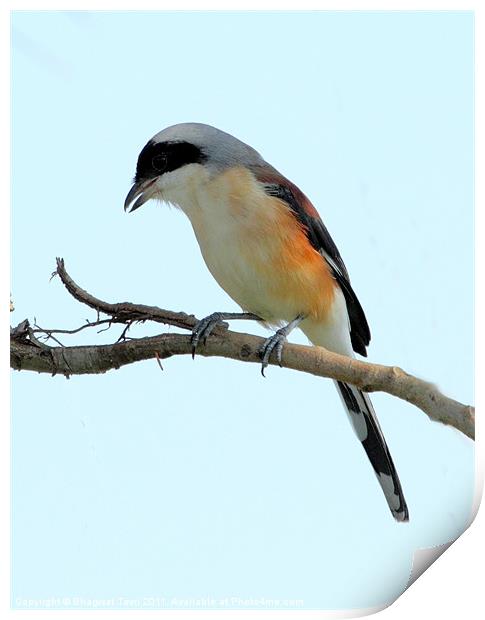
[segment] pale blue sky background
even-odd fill
[[[374,333],[369,360],[398,366],[437,383],[450,397],[473,403],[473,19],[471,13],[14,13],[13,26],[13,321],[36,317],[42,326],[75,327],[95,315],[72,300],[57,281],[48,282],[57,256],[63,256],[73,278],[96,295],[111,301],[130,300],[205,315],[215,310],[237,309],[207,273],[189,224],[182,214],[151,202],[131,216],[122,210],[139,151],[151,135],[175,122],[198,121],[216,125],[256,147],[264,157],[300,186],[318,208],[341,251]],[[306,607],[324,609],[374,606],[393,600],[407,584],[414,549],[446,542],[461,533],[469,517],[473,493],[473,444],[457,432],[434,423],[416,408],[381,393],[372,397],[399,472],[411,512],[410,524],[395,524],[330,381],[271,367],[263,381],[257,367],[201,357],[165,360],[163,374],[153,360],[96,377],[53,378],[29,373],[13,373],[13,604],[19,597],[82,596],[88,598],[192,597],[301,599]],[[105,334],[77,338],[76,342],[116,340],[119,328]],[[263,333],[257,326],[234,324],[235,328]],[[158,332],[136,327],[131,335]]]

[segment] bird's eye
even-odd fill
[[[167,155],[165,154],[157,154],[159,155],[155,155],[152,159],[152,166],[155,171],[159,172],[163,172],[165,169],[167,165]]]

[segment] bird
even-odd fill
[[[192,353],[208,338],[215,326],[226,320],[239,319],[253,320],[278,329],[265,342],[261,350],[263,374],[273,354],[281,365],[282,351],[287,337],[297,326],[312,344],[351,358],[358,354],[366,357],[371,335],[364,311],[351,284],[349,274],[337,247],[313,204],[299,188],[265,160],[256,150],[230,134],[207,124],[191,122],[169,126],[153,136],[142,149],[137,160],[135,177],[124,204],[125,211],[134,212],[152,198],[175,206],[188,217],[206,265],[218,284],[241,308],[242,312],[215,312],[198,322],[192,333]],[[393,517],[399,522],[409,521],[409,513],[399,478],[388,447],[368,394],[347,382],[334,381],[353,428],[369,459]]]

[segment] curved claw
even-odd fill
[[[265,368],[269,365],[269,361],[274,350],[275,352],[277,361],[281,368],[282,356],[282,352],[286,339],[286,331],[283,327],[265,341],[260,350],[260,355],[262,360],[261,373],[264,378],[265,376]]]
[[[276,358],[281,368],[282,364],[282,353],[283,347],[286,341],[286,338],[292,330],[298,326],[305,318],[303,314],[300,314],[289,323],[278,330],[269,338],[264,343],[260,350],[260,355],[262,359],[262,363],[261,372],[264,378],[264,369],[268,366],[271,355],[274,349],[276,354]]]
[[[257,315],[247,312],[240,313],[232,312],[214,312],[197,323],[192,332],[191,345],[192,343],[192,358],[195,358],[195,350],[201,339],[202,339],[204,344],[206,344],[207,339],[216,326],[227,325],[224,321],[229,320],[248,320],[261,321],[262,319]]]
[[[208,337],[217,325],[223,323],[223,314],[216,312],[199,321],[193,329],[191,338],[192,352],[192,359],[196,358],[195,357],[196,348],[201,340],[205,346]]]

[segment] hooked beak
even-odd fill
[[[125,200],[124,209],[126,211],[132,212],[142,206],[146,202],[152,198],[156,192],[154,185],[158,177],[156,177],[147,181],[142,181],[134,183],[129,192]],[[131,208],[129,206],[135,201]]]

